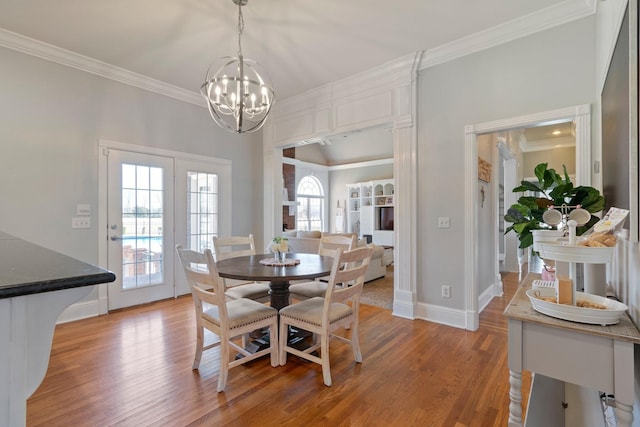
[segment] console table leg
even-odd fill
[[[522,426],[522,408],[521,404],[522,400],[522,373],[510,370],[510,389],[509,422],[509,426]]]

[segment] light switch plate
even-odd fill
[[[91,205],[89,204],[78,204],[77,206],[77,210],[76,214],[79,215],[83,215],[87,216],[91,215]]]
[[[449,228],[450,226],[450,218],[448,217],[439,217],[438,220],[438,228]]]

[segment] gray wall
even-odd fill
[[[421,71],[418,82],[418,237],[418,268],[417,277],[418,301],[464,309],[464,269],[457,264],[464,249],[464,130],[466,125],[502,119],[575,105],[593,103],[595,82],[595,17],[589,17]],[[437,229],[437,219],[440,215],[450,217],[451,229]],[[451,285],[451,300],[440,298],[441,285]],[[478,252],[486,249],[478,246]]]
[[[98,211],[98,138],[232,160],[232,191],[233,232],[242,234],[255,233],[257,238],[262,239],[262,168],[261,135],[239,136],[217,128],[206,109],[0,47],[0,118],[0,230],[91,263],[97,263],[98,249],[97,233]],[[88,230],[72,230],[70,226],[78,203],[90,203],[92,208],[92,228]]]
[[[496,267],[496,260],[498,249],[495,245],[495,237],[494,232],[497,220],[497,209],[496,211],[497,197],[494,188],[496,184],[492,176],[490,183],[478,179],[476,185],[476,190],[478,193],[478,204],[477,208],[478,226],[478,246],[483,249],[477,252],[478,266],[478,272],[477,279],[478,287],[477,291],[479,296],[493,285],[496,279],[495,275]],[[486,134],[477,136],[478,150],[478,157],[488,162],[492,165],[492,175],[500,165],[494,164],[494,150],[497,150],[495,134]]]

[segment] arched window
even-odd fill
[[[301,231],[323,230],[324,194],[321,182],[316,177],[308,175],[302,178],[298,185],[296,193],[296,200],[298,205],[297,209],[296,228]]]

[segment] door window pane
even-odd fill
[[[163,197],[162,168],[139,165],[123,164],[122,169],[122,253],[123,263],[122,286],[124,290],[160,284],[164,283],[163,270],[163,247],[162,243],[163,223]]]
[[[187,210],[187,239],[190,249],[202,252],[206,249],[212,249],[212,237],[218,235],[218,175],[216,174],[193,171],[187,171],[187,187],[188,191],[187,198],[188,203]]]

